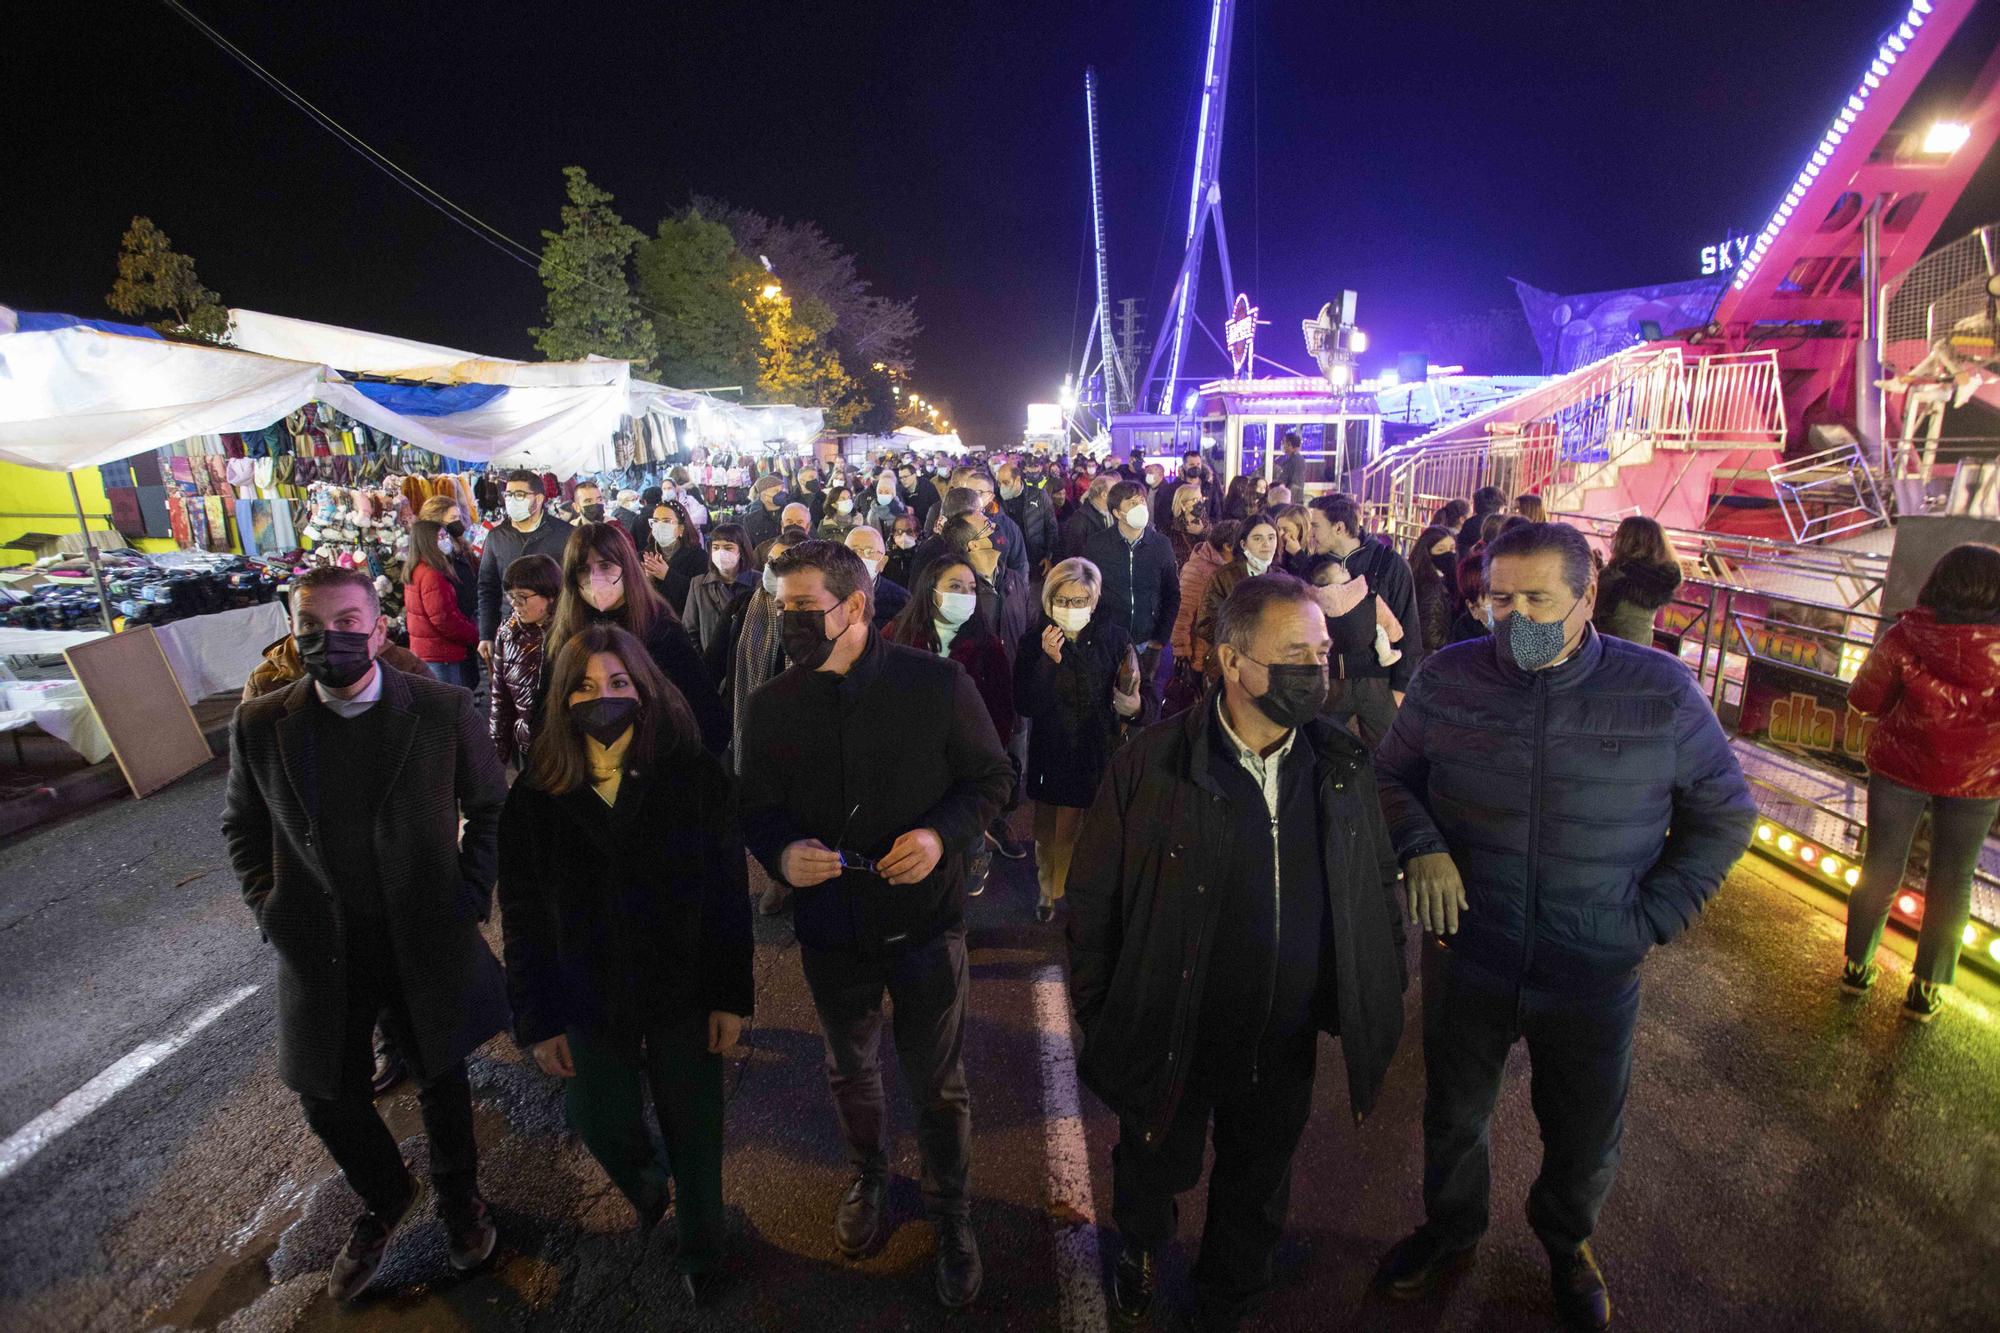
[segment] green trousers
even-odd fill
[[[711,1271],[721,1262],[724,1225],[721,1175],[724,1131],[723,1059],[707,1051],[707,1016],[703,1014],[662,1024],[635,1040],[571,1030],[568,1036],[575,1073],[565,1089],[568,1122],[612,1180],[644,1218],[658,1212],[666,1203],[671,1174],[677,1215],[680,1267],[691,1274]],[[663,1157],[650,1136],[644,1118],[645,1093],[649,1088],[666,1153]]]

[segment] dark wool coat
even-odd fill
[[[571,1029],[611,1038],[637,1037],[655,1023],[718,1011],[749,1017],[753,1008],[752,939],[746,865],[730,774],[714,756],[701,752],[683,759],[629,766],[612,807],[587,785],[561,796],[550,796],[524,775],[510,791],[501,824],[498,883],[515,1039],[524,1048]]]
[[[378,709],[386,712],[390,736],[369,786],[342,795],[373,805],[373,846],[413,1047],[402,1052],[421,1078],[443,1071],[508,1024],[508,1007],[500,968],[477,930],[489,910],[496,868],[498,819],[507,792],[503,773],[469,692],[425,677],[384,669]],[[347,1005],[347,929],[339,889],[328,881],[309,795],[319,778],[304,760],[311,709],[322,707],[308,678],[241,705],[232,721],[226,803],[222,826],[230,862],[258,924],[278,955],[278,1071],[288,1086],[304,1094],[331,1099],[339,1093],[340,1046]]]
[[[1093,618],[1076,639],[1065,644],[1060,665],[1051,661],[1042,647],[1042,633],[1051,622],[1039,617],[1019,642],[1015,671],[1014,700],[1017,713],[1034,721],[1029,730],[1026,793],[1031,800],[1082,809],[1090,806],[1118,743],[1122,723],[1112,706],[1117,674],[1134,647],[1130,635],[1119,625]]]

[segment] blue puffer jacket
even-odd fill
[[[1572,660],[1540,672],[1524,672],[1485,638],[1448,646],[1425,660],[1376,759],[1383,802],[1399,857],[1448,850],[1463,878],[1470,907],[1449,942],[1454,952],[1501,978],[1543,989],[1584,992],[1615,984],[1630,973],[1653,945],[1669,942],[1687,928],[1749,843],[1756,811],[1732,748],[1686,667],[1665,653],[1592,633]]]

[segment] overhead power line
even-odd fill
[[[343,144],[411,194],[510,259],[540,272],[543,267],[603,292],[629,294],[648,315],[662,315],[625,288],[617,289],[549,261],[542,255],[445,196],[380,152],[295,90],[177,0],[162,0],[163,4],[274,92],[300,110]]]

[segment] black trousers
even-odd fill
[[[407,1021],[385,922],[356,917],[349,923],[347,1008],[345,1014],[332,1017],[341,1024],[339,1095],[328,1099],[301,1093],[306,1120],[371,1213],[392,1214],[406,1201],[410,1174],[394,1138],[373,1105],[374,1030],[379,1017],[405,1053],[415,1048],[406,1038]],[[449,1208],[470,1198],[476,1191],[477,1153],[469,1083],[462,1060],[419,1084],[418,1097],[428,1143],[430,1168],[441,1206]]]
[[[1169,1129],[1155,1148],[1144,1147],[1143,1126],[1121,1119],[1120,1138],[1113,1151],[1113,1218],[1126,1245],[1155,1252],[1173,1240],[1178,1222],[1177,1196],[1199,1184],[1211,1121],[1215,1155],[1200,1253],[1192,1275],[1197,1305],[1205,1317],[1223,1323],[1242,1317],[1270,1285],[1272,1261],[1288,1210],[1292,1160],[1311,1109],[1318,1033],[1309,1031],[1260,1060],[1259,1080],[1208,1073],[1197,1063]]]
[[[871,955],[801,947],[803,969],[823,1031],[828,1083],[855,1173],[881,1180],[888,1172],[886,1102],[879,1058],[884,993],[891,999],[894,1046],[917,1114],[923,1196],[932,1217],[968,1217],[971,1138],[970,1100],[964,1070],[963,1047],[968,971],[963,929],[949,931],[913,949],[892,955]]]
[[[1508,1052],[1516,1041],[1526,1040],[1531,1064],[1530,1094],[1543,1145],[1542,1167],[1527,1199],[1528,1223],[1551,1253],[1568,1253],[1590,1238],[1616,1173],[1639,1002],[1638,973],[1607,993],[1587,997],[1508,987],[1455,959],[1449,950],[1430,939],[1423,950],[1423,1009],[1426,1086],[1424,1122],[1426,1229],[1456,1247],[1477,1241],[1489,1224],[1489,1128]]]

